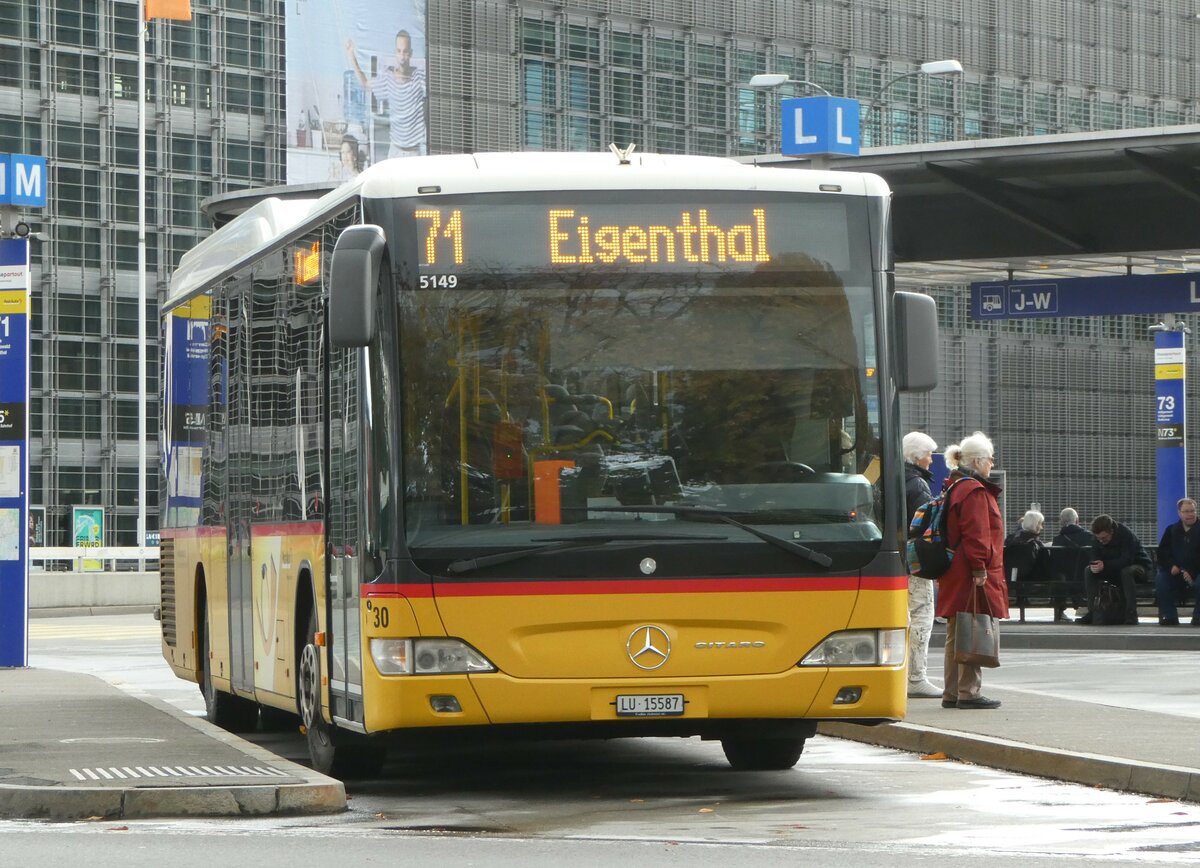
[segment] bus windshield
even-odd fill
[[[864,203],[856,199],[766,201],[762,195],[701,212],[693,201],[646,203],[646,210],[606,217],[601,204],[575,201],[538,212],[520,202],[411,209],[418,247],[397,264],[404,516],[409,550],[498,550],[633,528],[681,534],[704,512],[717,512],[807,546],[854,550],[860,566],[878,549],[881,537],[877,501],[879,402],[875,372],[874,293]],[[704,251],[695,236],[691,259],[683,256],[687,228],[719,224],[725,228],[723,259],[714,230]],[[458,257],[444,228],[456,220],[467,232]],[[521,227],[546,236],[524,247]],[[540,263],[541,247],[564,262]],[[733,231],[741,225],[748,231],[741,247]],[[666,232],[652,254],[655,227]],[[692,533],[713,533],[713,526],[691,527]]]

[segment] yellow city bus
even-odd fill
[[[865,174],[759,168],[724,159],[620,153],[521,153],[435,156],[383,162],[325,196],[265,195],[182,258],[162,310],[161,552],[163,653],[177,675],[201,684],[209,719],[236,731],[265,716],[297,715],[317,769],[343,775],[376,769],[389,745],[428,731],[485,729],[538,736],[698,736],[719,741],[735,769],[791,768],[822,719],[874,723],[902,718],[906,700],[907,579],[899,546],[904,518],[897,393],[934,386],[937,317],[928,297],[895,291],[890,275],[889,192],[881,178]]]

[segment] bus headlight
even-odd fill
[[[455,674],[496,671],[496,667],[477,651],[459,639],[440,638],[434,639],[409,639],[371,638],[370,643],[370,653],[379,672],[384,675]]]
[[[882,630],[858,630],[842,631],[832,634],[820,643],[800,661],[799,666],[901,666],[906,660],[905,632],[902,628]]]

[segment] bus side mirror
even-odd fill
[[[368,345],[374,336],[374,301],[386,244],[383,229],[376,225],[366,224],[348,227],[339,236],[334,249],[330,271],[330,290],[328,316],[330,341],[334,347],[359,347]]]
[[[937,358],[938,330],[936,303],[929,295],[898,291],[893,294],[893,310],[896,340],[896,362],[895,383],[899,391],[924,392],[934,389],[938,382]]]

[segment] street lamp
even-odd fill
[[[818,91],[826,96],[833,96],[828,90],[816,83],[805,80],[791,80],[786,74],[764,73],[753,75],[747,83],[748,87],[756,89],[772,89],[785,84],[802,85]]]
[[[923,62],[917,70],[896,76],[885,83],[873,96],[870,103],[872,107],[879,108],[881,96],[900,80],[916,76],[939,76],[958,75],[963,73],[963,65],[955,58]],[[811,81],[791,79],[784,73],[764,73],[753,75],[745,86],[755,89],[774,89],[786,84],[803,86],[827,96],[833,96],[827,89]]]
[[[897,76],[885,83],[875,95],[873,100],[878,101],[885,91],[898,82],[906,78],[920,75],[935,76],[957,75],[963,73],[963,68],[960,62],[954,59],[945,59],[947,60],[930,61],[921,64],[918,70]]]
[[[899,81],[916,76],[925,76],[936,77],[963,74],[962,64],[957,60],[951,59],[923,62],[916,71],[899,75],[886,82],[875,95],[870,105],[882,115],[882,102],[881,98],[885,92]],[[879,134],[882,138],[883,132],[883,124],[881,118]]]

